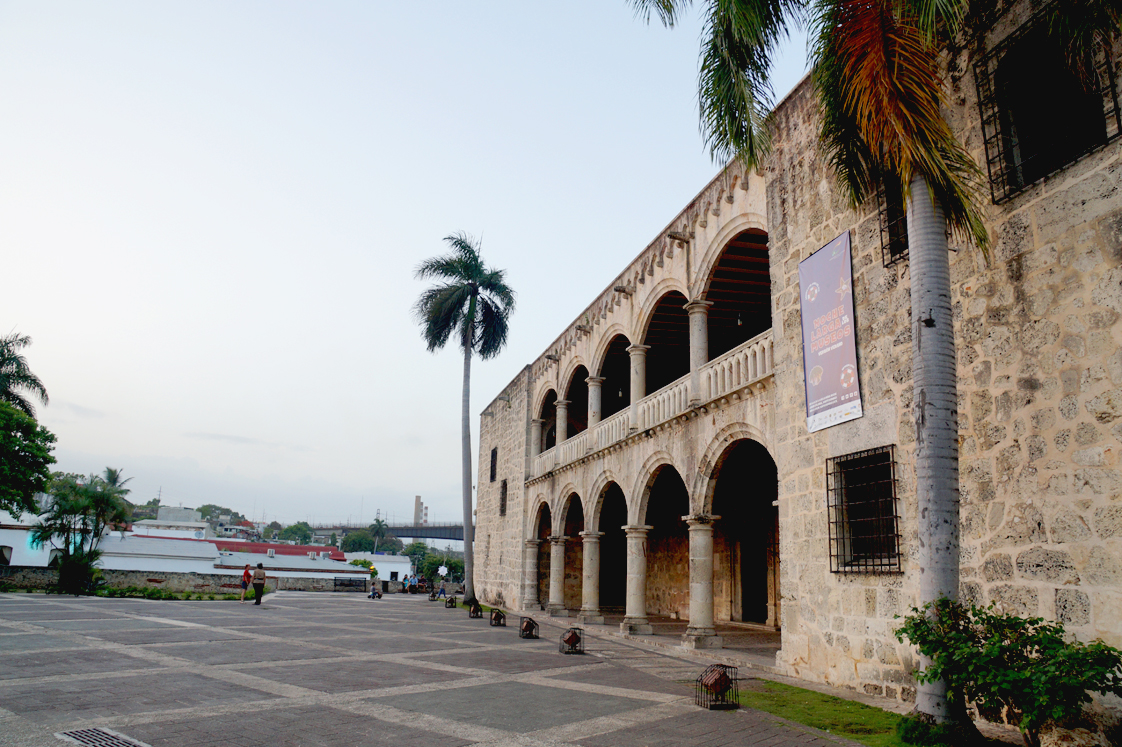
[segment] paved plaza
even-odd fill
[[[686,655],[605,635],[588,636],[586,654],[569,656],[557,652],[561,623],[541,618],[541,640],[520,640],[513,615],[504,629],[421,596],[393,595],[373,602],[357,594],[279,592],[259,607],[226,601],[162,601],[0,594],[0,746],[65,745],[55,734],[100,728],[152,746],[394,745],[594,746],[599,747],[758,745],[762,747],[857,747],[854,743],[753,710],[706,711],[694,706],[692,682],[706,663]]]

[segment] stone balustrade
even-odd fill
[[[531,461],[529,479],[535,479],[625,439],[632,433],[653,428],[678,416],[694,407],[723,397],[773,374],[773,330],[767,330],[706,364],[698,372],[699,397],[691,397],[691,375],[686,375],[638,401],[633,407],[625,408],[590,428],[536,456]]]

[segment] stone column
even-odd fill
[[[630,426],[632,430],[638,429],[639,424],[637,403],[646,396],[646,354],[650,347],[646,345],[631,345],[626,349],[630,357],[630,403],[631,407]]]
[[[522,606],[523,610],[540,609],[538,594],[540,569],[538,560],[539,556],[539,547],[542,541],[538,539],[532,539],[524,541],[523,558],[523,574],[522,585],[523,593]]]
[[[551,554],[548,611],[551,616],[568,616],[564,603],[564,583],[565,571],[564,567],[566,543],[569,538],[565,536],[553,536],[549,538],[551,545]]]
[[[599,607],[600,581],[600,539],[602,532],[585,531],[580,533],[583,542],[582,581],[582,604],[579,618],[584,623],[604,624],[604,620]]]
[[[700,514],[682,518],[688,523],[689,535],[690,616],[688,627],[683,637],[683,646],[690,648],[719,648],[722,644],[721,638],[716,635],[714,623],[713,576],[713,523],[721,517]]]
[[[622,633],[649,635],[653,632],[646,615],[647,544],[647,534],[652,527],[647,525],[630,525],[623,527],[626,535],[626,598],[625,617],[620,627]]]
[[[690,397],[691,403],[699,403],[708,399],[708,391],[702,391],[700,371],[708,362],[708,337],[707,314],[712,302],[700,300],[695,300],[686,304],[684,308],[689,313],[689,347],[691,382]]]
[[[591,376],[586,379],[588,387],[588,429],[592,428],[601,421],[602,413],[602,385],[605,380],[605,377]]]
[[[541,419],[531,419],[530,442],[530,457],[533,458],[537,456],[541,453],[542,439],[542,433],[544,421]]]
[[[567,430],[568,420],[567,408],[571,401],[558,399],[555,403],[556,407],[556,442],[558,446],[568,438]]]

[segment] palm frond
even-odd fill
[[[681,14],[692,4],[690,0],[631,0],[631,4],[637,17],[641,18],[644,22],[649,23],[652,13],[656,16],[665,27],[672,28]]]
[[[491,269],[480,279],[479,284],[480,291],[493,297],[496,303],[502,308],[504,312],[509,314],[515,308],[516,297],[515,292],[505,283],[505,271]]]
[[[954,35],[961,27],[970,9],[970,0],[895,0],[893,9],[896,16],[913,19],[915,27],[930,41]]]
[[[0,337],[0,401],[7,402],[31,417],[35,418],[35,409],[29,400],[16,390],[25,390],[45,404],[49,404],[49,396],[41,380],[31,371],[26,359],[19,351],[31,344],[32,340],[29,336],[13,332]]]
[[[414,306],[415,317],[422,326],[422,335],[430,352],[443,347],[460,322],[470,295],[470,288],[465,285],[449,283],[435,286],[424,291]]]
[[[487,359],[496,356],[506,344],[509,328],[509,311],[485,296],[481,296],[477,341],[477,348],[480,358]]]
[[[981,170],[965,151],[941,115],[942,87],[937,47],[913,21],[894,16],[892,0],[843,0],[826,4],[814,27],[815,80],[823,111],[821,140],[852,202],[859,203],[869,196],[877,178],[889,175],[906,187],[915,173],[924,174],[941,204],[952,231],[988,253],[989,239],[983,223],[978,195],[983,181]]]
[[[1096,59],[1122,31],[1122,4],[1117,0],[1055,0],[1046,7],[1048,35],[1059,43],[1071,70],[1077,75],[1088,90],[1093,90],[1099,87]]]

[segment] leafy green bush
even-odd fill
[[[916,675],[919,682],[947,681],[949,697],[958,702],[967,700],[976,704],[981,714],[992,719],[1003,714],[1020,729],[1026,746],[1037,747],[1041,728],[1048,723],[1062,724],[1078,717],[1091,698],[1089,691],[1122,695],[1122,652],[1099,641],[1088,644],[1067,640],[1062,624],[997,612],[992,604],[988,607],[966,606],[944,598],[913,611],[896,632],[898,640],[909,639],[932,664]]]

